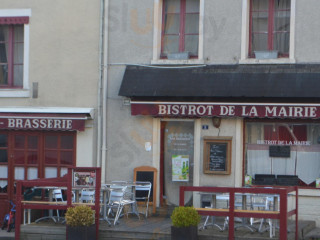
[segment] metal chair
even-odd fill
[[[108,222],[110,226],[111,224],[110,220],[114,220],[114,225],[116,225],[123,210],[124,206],[131,204],[135,204],[135,201],[129,198],[127,198],[126,194],[127,186],[116,185],[112,185],[111,187],[110,185],[110,192],[108,201],[106,204],[106,211],[107,222]],[[108,217],[111,215],[115,216],[112,218]]]
[[[135,197],[136,205],[138,208],[138,203],[144,201],[145,203],[145,208],[146,208],[145,212],[139,212],[139,214],[141,214],[145,215],[146,219],[148,216],[148,209],[150,196],[151,190],[152,185],[151,182],[143,182],[137,181],[135,187]]]
[[[54,189],[52,193],[53,194],[52,197],[54,201],[59,202],[66,202],[63,198],[62,190],[60,189]],[[60,218],[64,220],[64,218],[62,217],[60,217],[59,209],[55,210],[57,211],[57,220],[59,223],[60,219]]]
[[[88,203],[94,203],[95,199],[95,191],[85,190],[85,189],[81,191],[81,196],[79,200],[81,201],[79,202]]]

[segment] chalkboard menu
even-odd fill
[[[205,139],[204,142],[204,173],[225,174],[230,174],[231,152],[231,139],[227,138],[229,139]]]
[[[269,146],[269,157],[277,157],[286,158],[290,158],[290,146],[281,146],[276,145],[272,146]]]
[[[210,145],[209,167],[209,170],[212,171],[226,171],[226,167],[227,147],[227,143],[213,143],[211,144]]]

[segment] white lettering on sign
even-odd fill
[[[268,105],[264,106],[256,105],[217,105],[195,104],[159,104],[157,116],[222,116],[231,117],[235,116],[242,117],[253,117],[288,118],[320,118],[320,111],[319,106],[276,106]],[[45,123],[49,128],[55,123],[50,121]],[[17,125],[26,124],[16,120],[15,124]],[[40,121],[40,128],[42,124]]]
[[[195,116],[209,116],[213,115],[214,106],[210,105],[182,105],[176,104],[170,105],[172,104],[164,105],[160,104],[158,110],[158,115],[176,115]]]
[[[72,120],[50,119],[25,119],[13,118],[9,118],[8,121],[8,128],[32,129],[66,129],[64,130],[72,129]]]

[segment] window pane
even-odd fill
[[[193,56],[197,56],[198,54],[198,37],[199,39],[198,35],[189,35],[185,36],[185,51],[187,52],[191,52],[189,53]]]
[[[274,30],[275,32],[282,31],[290,31],[290,12],[286,11],[284,12],[276,12],[274,18],[275,16],[274,23]]]
[[[38,149],[38,137],[36,136],[28,136],[28,149]]]
[[[0,180],[0,193],[7,193],[7,183],[8,185],[7,181],[8,180]]]
[[[8,161],[7,150],[0,149],[0,162],[3,163],[7,163]]]
[[[14,86],[22,87],[23,85],[23,65],[14,65]]]
[[[23,164],[25,163],[24,159],[25,159],[24,151],[15,151],[14,154],[15,164]]]
[[[56,136],[46,136],[45,139],[45,148],[56,149],[58,148],[58,137]]]
[[[199,0],[186,0],[186,11],[187,13],[190,12],[188,13],[193,12],[199,12]]]
[[[24,46],[23,42],[19,42],[14,44],[14,62],[15,64],[19,63],[17,64],[22,64],[23,62],[23,58]]]
[[[53,178],[57,177],[57,168],[51,167],[46,167],[45,170],[45,178]]]
[[[164,43],[163,49],[163,53],[166,54],[171,53],[175,53],[179,52],[179,36],[166,36],[165,35],[163,45]]]
[[[180,28],[180,15],[178,14],[170,14],[166,15],[165,23],[165,27],[164,32],[166,34],[179,34]]]
[[[34,151],[31,152],[31,151],[27,153],[27,163],[30,164],[37,164],[38,162],[38,153]]]
[[[25,140],[25,136],[20,135],[16,135],[14,138],[14,148],[17,149],[24,149]]]
[[[3,65],[0,65],[0,85],[7,85],[8,83],[8,68],[7,64]],[[0,53],[1,51],[1,45],[0,47]]]
[[[252,11],[267,11],[269,7],[269,0],[252,0]]]
[[[61,152],[61,164],[70,165],[72,165],[73,156],[73,152]]]
[[[61,168],[60,175],[61,177],[68,173],[68,169],[66,168]]]
[[[289,52],[289,43],[290,33],[278,33],[274,35],[274,49],[278,50],[280,54],[288,54]]]
[[[17,42],[23,42],[24,40],[24,26],[22,25],[14,25],[14,41]]]
[[[45,154],[45,163],[50,164],[57,164],[58,155],[57,152],[53,151],[46,151]]]
[[[8,39],[9,31],[7,26],[1,25],[0,26],[0,85],[7,85],[8,83],[8,68],[7,64],[8,60],[7,58],[8,54]]]
[[[253,34],[252,39],[252,51],[263,51],[268,50],[268,35],[266,34]]]
[[[306,185],[314,184],[315,180],[320,177],[319,173],[320,165],[319,157],[320,159],[320,124],[306,124],[290,122],[277,122],[271,123],[257,122],[255,123],[246,123],[246,158],[247,166],[246,168],[247,174],[254,177],[257,174],[293,175],[297,175]],[[284,157],[270,157],[269,152],[270,145],[275,145],[281,147],[285,147],[290,150],[290,154]]]
[[[13,179],[18,180],[24,180],[24,167],[15,167],[15,178]]]
[[[276,12],[278,10],[283,10],[290,9],[291,7],[291,0],[278,0],[276,1],[275,2],[275,8]]]
[[[61,136],[61,148],[64,149],[73,149],[74,145],[73,140],[73,136]]]
[[[185,33],[188,34],[199,34],[199,14],[186,14],[185,23]]]
[[[38,169],[36,168],[28,168],[27,173],[28,176],[27,177],[28,180],[37,179],[38,177]]]
[[[268,32],[268,13],[266,12],[255,12],[257,13],[252,13],[252,31],[255,32]]]
[[[180,11],[180,0],[165,0],[165,6],[164,4],[165,8],[165,13],[179,13]]]
[[[1,178],[8,178],[8,167],[6,166],[0,166],[0,174]]]
[[[0,134],[0,147],[7,147],[8,145],[7,139],[7,135],[5,134]]]

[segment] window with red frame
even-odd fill
[[[161,57],[165,58],[171,53],[178,53],[189,52],[190,57],[198,57],[199,30],[199,0],[163,0],[163,11],[162,34]]]
[[[0,88],[23,88],[23,77],[24,39],[24,25],[20,24],[0,24]]]
[[[254,58],[254,51],[278,51],[278,57],[289,57],[289,49],[290,27],[290,20],[291,0],[251,0],[250,9],[250,33],[249,56]]]

